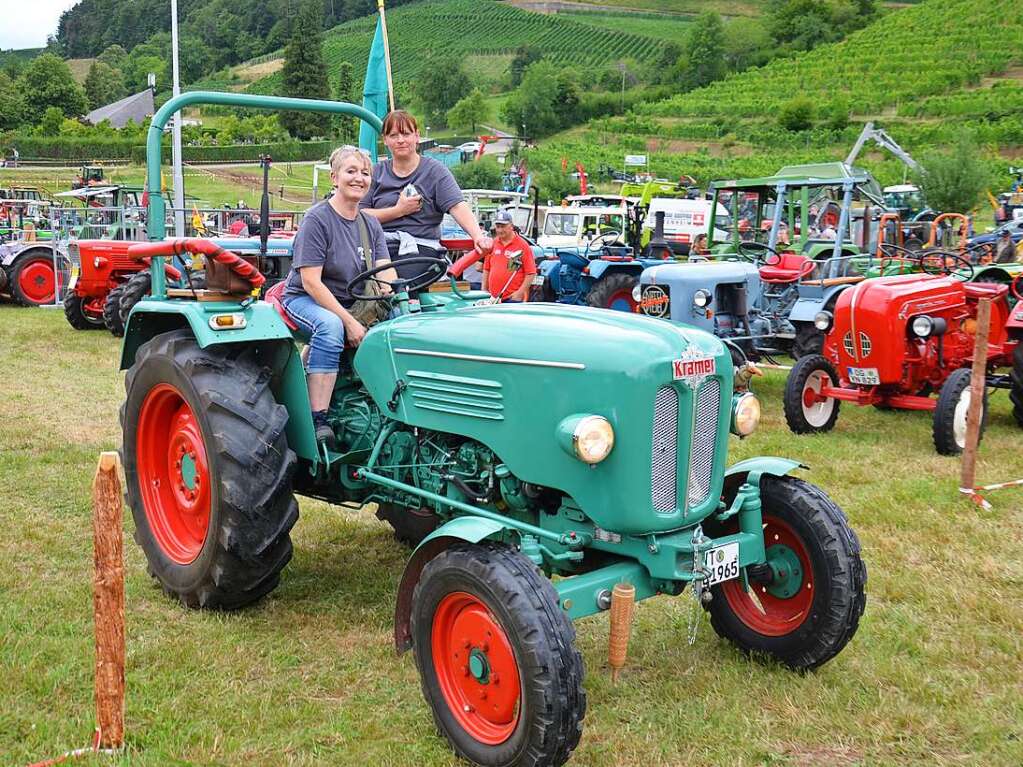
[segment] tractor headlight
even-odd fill
[[[572,415],[560,422],[557,432],[559,444],[572,455],[585,463],[594,464],[601,462],[609,455],[613,448],[615,439],[613,428],[607,419],[597,415]]]
[[[642,297],[642,286],[638,283],[632,290],[632,298],[634,302],[640,302]]]
[[[761,416],[761,406],[758,398],[751,392],[733,394],[733,402],[731,426],[730,431],[741,438],[748,436],[757,429]]]
[[[946,321],[942,318],[935,318],[925,315],[921,315],[913,319],[910,326],[913,334],[920,338],[927,338],[931,336],[940,335],[944,333],[947,327]]]
[[[827,311],[819,311],[814,317],[814,326],[819,330],[823,332],[828,332],[832,326],[833,320],[833,316],[831,312]]]
[[[711,300],[711,295],[709,291],[701,289],[696,291],[693,297],[693,302],[696,307],[701,308],[708,306]]]

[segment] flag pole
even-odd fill
[[[384,7],[384,0],[378,0],[378,8],[381,20],[385,55],[385,62],[388,84],[388,89],[389,101],[391,112],[395,109],[394,93],[388,37]]]

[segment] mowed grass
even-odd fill
[[[959,462],[934,454],[926,414],[844,407],[834,433],[801,439],[788,433],[781,414],[782,372],[769,371],[757,388],[766,409],[762,430],[743,443],[733,440],[733,459],[765,453],[790,456],[812,467],[804,476],[825,488],[845,510],[861,539],[869,571],[867,608],[857,635],[838,657],[814,674],[800,675],[747,659],[716,637],[702,614],[695,646],[686,643],[691,599],[659,597],[639,604],[628,664],[617,686],[611,686],[606,662],[608,623],[606,614],[577,622],[578,644],[585,658],[589,704],[583,739],[572,765],[1020,765],[1023,759],[1023,489],[993,493],[994,511],[981,512],[957,496]],[[354,513],[302,499],[302,517],[294,530],[295,554],[277,591],[255,607],[231,614],[191,612],[168,599],[151,583],[126,510],[127,753],[80,763],[136,765],[458,765],[432,723],[411,655],[395,656],[391,639],[394,594],[408,553],[369,512]],[[90,485],[100,451],[118,448],[123,376],[118,370],[119,342],[103,332],[73,332],[59,311],[19,309],[0,307],[0,525],[0,764],[27,764],[89,743],[93,727]],[[1023,476],[1023,434],[1013,422],[1006,395],[992,395],[989,427],[981,448],[980,480],[989,482]]]

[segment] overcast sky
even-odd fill
[[[55,34],[61,13],[76,4],[77,0],[0,0],[0,50],[44,47],[48,35]]]

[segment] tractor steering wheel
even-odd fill
[[[974,275],[974,269],[968,258],[958,253],[941,250],[933,250],[918,252],[917,257],[921,271],[927,274],[953,276],[963,282],[969,282]]]
[[[424,256],[415,256],[398,261],[382,264],[360,273],[349,282],[348,295],[355,300],[379,301],[392,299],[395,293],[420,290],[432,284],[445,275],[449,266],[448,261],[443,258]],[[400,265],[412,265],[421,264],[425,266],[420,273],[411,278],[400,278],[389,281],[376,278],[377,274]],[[372,295],[357,293],[354,287],[368,281],[390,287],[393,293]]]
[[[781,262],[781,256],[777,251],[766,244],[754,241],[739,241],[737,244],[737,255],[741,258],[757,266],[775,266]]]
[[[901,268],[895,274],[901,274],[905,273],[901,267],[910,264],[916,266],[920,258],[920,251],[915,250],[891,243],[882,243],[878,248],[883,255],[879,263],[880,276],[888,276],[887,269],[893,265],[897,265]]]
[[[596,252],[605,247],[618,244],[624,245],[621,240],[622,235],[621,232],[610,230],[596,235],[588,241],[584,253],[584,257],[588,259],[591,258],[590,254],[594,244],[599,242],[599,246],[593,251]]]

